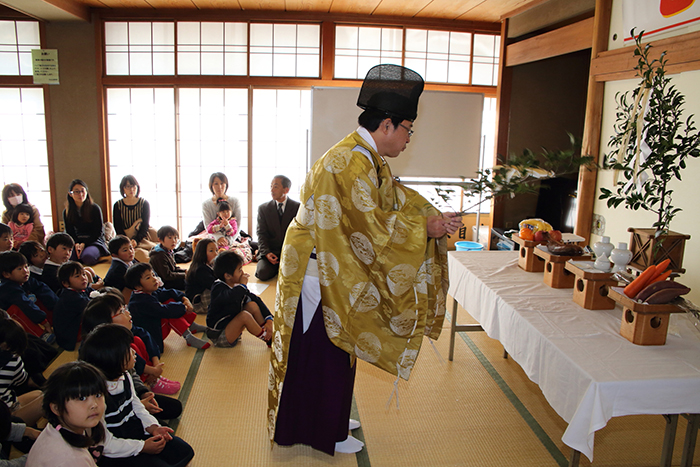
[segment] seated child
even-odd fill
[[[218,205],[217,217],[208,225],[206,229],[208,233],[213,234],[218,246],[226,249],[233,244],[238,236],[238,228],[236,219],[233,215],[233,212],[228,202],[222,200]]]
[[[116,288],[122,293],[126,302],[128,303],[132,290],[126,287],[124,277],[128,268],[134,263],[135,250],[131,240],[127,237],[123,235],[119,235],[109,241],[108,248],[112,257],[112,261],[109,269],[104,279],[105,286]]]
[[[161,376],[164,364],[160,360],[161,353],[155,341],[145,329],[133,325],[131,315],[124,303],[123,297],[119,291],[110,287],[105,287],[98,296],[92,299],[86,308],[83,319],[83,330],[86,335],[100,324],[116,323],[130,329],[134,335],[134,342],[132,346],[137,354],[134,372],[138,376],[133,380],[137,387],[137,392],[142,400],[141,392],[148,392],[142,381],[147,383],[157,394],[173,394],[179,391],[181,384]],[[177,414],[155,414],[147,407],[151,413],[160,418],[169,419],[178,417],[182,410],[181,404],[177,401],[179,408]],[[169,407],[173,405],[170,399],[163,404]],[[161,400],[156,398],[156,408]]]
[[[48,256],[44,247],[38,241],[30,240],[22,243],[18,250],[21,253],[26,257],[29,265],[30,275],[33,278],[43,282],[41,277],[43,273],[43,268]]]
[[[0,223],[0,252],[8,251],[13,248],[13,240],[12,229],[7,225],[3,223]]]
[[[32,285],[38,290],[46,290],[46,296],[50,297],[49,291],[41,287],[41,284],[29,277],[29,271],[26,258],[18,252],[12,251],[0,252],[0,275],[2,280],[0,284],[0,308],[6,310],[10,316],[18,321],[26,331],[51,343],[55,340],[50,322],[47,308],[36,301],[36,294],[30,292],[23,286],[32,280]],[[54,295],[52,299],[56,300]]]
[[[249,291],[246,285],[249,275],[242,270],[243,260],[239,255],[230,251],[219,253],[214,262],[214,270],[217,280],[212,288],[207,323],[209,330],[206,335],[213,341],[215,346],[224,347],[232,347],[236,345],[245,327],[250,333],[266,342],[270,346],[273,334],[272,322],[273,318],[268,308],[258,296]]]
[[[170,226],[165,226],[160,228],[157,232],[160,243],[149,252],[149,262],[158,276],[162,279],[165,288],[185,290],[185,270],[177,266],[174,257],[174,252],[179,240],[178,230]]]
[[[212,239],[208,238],[203,238],[197,244],[189,267],[186,274],[186,281],[185,296],[192,302],[195,312],[205,314],[207,313],[211,295],[211,287],[216,279],[212,267],[213,262],[218,253],[216,242]]]
[[[74,261],[70,261],[63,264],[58,270],[58,277],[64,289],[60,295],[53,316],[54,331],[58,345],[64,349],[70,351],[74,350],[79,339],[83,313],[90,299],[90,295],[94,290],[88,286],[88,276],[83,265]]]
[[[206,349],[211,345],[207,341],[197,338],[193,333],[205,331],[207,328],[194,322],[196,317],[191,304],[182,292],[174,289],[160,288],[160,283],[149,263],[138,263],[131,266],[127,271],[125,278],[127,287],[133,290],[129,304],[134,324],[145,329],[156,341],[161,352],[164,350],[163,341],[172,330],[183,337],[189,345],[201,349]]]
[[[20,325],[14,320],[10,318],[0,318],[0,400],[8,406],[13,416],[19,417],[28,425],[35,425],[42,415],[41,406],[41,391],[37,389],[18,395],[14,390],[29,381],[29,376],[25,370],[21,356],[27,346],[27,335]]]
[[[44,264],[41,280],[47,285],[56,293],[60,293],[63,288],[58,278],[58,268],[64,263],[70,260],[74,245],[74,241],[72,237],[66,233],[62,232],[58,232],[51,235],[46,242],[47,258]]]
[[[22,243],[27,240],[33,230],[34,225],[32,220],[33,208],[29,205],[25,203],[21,203],[14,208],[11,221],[8,224],[12,231],[13,239],[13,247],[16,251]]]
[[[26,454],[10,462],[6,462],[10,457],[11,450],[13,445],[22,452],[27,452],[40,433],[40,431],[34,428],[28,426],[24,423],[13,417],[9,409],[6,404],[0,402],[0,440],[2,443],[2,449],[0,452],[0,467],[12,467],[25,465],[26,459]],[[21,465],[19,460],[22,460]]]
[[[92,365],[81,361],[74,361],[60,366],[50,376],[44,388],[43,409],[48,423],[35,442],[27,457],[27,466],[50,467],[96,466],[96,459],[100,457],[100,452],[94,448],[106,444],[111,438],[111,434],[107,432],[103,419],[105,413],[107,390],[104,375]]]
[[[105,419],[107,428],[113,437],[105,446],[103,459],[99,462],[101,466],[131,466],[135,465],[184,466],[194,457],[194,451],[185,441],[173,435],[173,430],[160,424],[146,409],[136,394],[132,378],[128,372],[135,364],[135,353],[131,347],[133,335],[126,327],[115,324],[103,324],[94,329],[86,338],[80,350],[80,359],[92,364],[103,372],[107,380],[107,388],[110,396],[106,398],[106,406]]]

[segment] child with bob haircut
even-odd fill
[[[116,324],[104,324],[97,327],[87,336],[80,350],[80,359],[92,364],[103,372],[107,380],[107,389],[109,394],[107,398],[105,420],[107,428],[113,436],[112,440],[105,445],[104,456],[99,466],[135,466],[178,467],[187,465],[194,456],[194,451],[185,441],[172,435],[173,430],[159,424],[156,418],[150,415],[137,396],[131,376],[128,372],[135,365],[135,353],[131,347],[133,335],[126,327]]]
[[[104,285],[116,288],[122,293],[126,302],[128,303],[132,290],[126,287],[125,276],[127,269],[134,264],[135,252],[132,241],[127,237],[123,235],[118,235],[109,242],[108,246],[112,259],[109,269],[104,279]]]
[[[46,467],[89,467],[96,466],[96,460],[100,458],[103,445],[111,438],[102,420],[105,412],[105,398],[107,391],[104,375],[94,366],[82,361],[76,361],[60,365],[49,377],[44,387],[43,411],[49,422],[36,440],[27,457],[27,466]]]
[[[58,270],[58,278],[63,287],[53,314],[54,331],[58,345],[64,349],[70,351],[74,350],[80,334],[80,329],[84,311],[90,299],[90,294],[95,290],[88,285],[89,279],[84,267],[80,262],[70,261],[60,266]]]
[[[43,245],[36,241],[32,240],[29,240],[22,243],[18,250],[22,254],[26,257],[29,265],[30,275],[33,278],[42,282],[43,284],[42,278],[44,265],[48,257],[47,253]]]
[[[13,239],[13,247],[16,251],[22,243],[27,240],[32,233],[34,226],[32,221],[33,209],[29,204],[23,203],[16,206],[12,214],[12,219],[8,224],[12,231]]]
[[[12,250],[13,246],[13,233],[11,228],[6,224],[0,222],[0,252]]]
[[[174,250],[177,246],[179,241],[179,233],[174,227],[168,226],[163,226],[157,232],[160,243],[151,250],[149,254],[149,261],[153,269],[163,281],[165,288],[169,288],[181,290],[185,290],[185,279],[186,271],[177,266],[174,257]]]
[[[206,314],[207,313],[211,295],[211,288],[216,279],[212,266],[214,260],[219,252],[215,241],[210,238],[202,238],[197,244],[189,267],[186,274],[186,285],[185,294],[192,303],[196,313]]]
[[[236,219],[228,202],[222,200],[218,205],[216,218],[206,227],[206,231],[211,234],[213,234],[218,246],[226,249],[235,242],[235,240],[238,235],[238,227]]]
[[[12,251],[0,252],[0,308],[6,310],[10,316],[18,321],[27,332],[41,338],[51,344],[55,339],[49,317],[50,312],[46,306],[42,309],[41,303],[37,303],[37,298],[43,303],[44,294],[52,307],[58,299],[35,280],[30,277],[26,258],[18,252]]]
[[[153,391],[159,394],[173,394],[180,390],[180,383],[162,377],[164,363],[160,361],[161,353],[154,339],[145,329],[133,325],[131,314],[125,305],[123,297],[119,291],[110,287],[106,287],[92,299],[86,308],[83,319],[83,331],[86,335],[99,325],[112,323],[121,325],[132,331],[134,338],[132,346],[137,353],[134,371],[137,376],[134,381],[140,396],[142,381],[150,385]],[[181,405],[178,400],[179,410],[176,416],[162,416],[166,419],[176,418],[181,412]],[[142,392],[148,392],[147,388]],[[153,414],[148,406],[146,407]]]
[[[196,337],[193,333],[206,331],[207,327],[195,323],[196,315],[190,302],[180,290],[161,288],[159,280],[148,263],[137,263],[128,269],[125,278],[127,287],[133,290],[129,304],[134,323],[148,331],[156,341],[161,352],[165,349],[163,341],[172,330],[184,338],[188,345],[201,349],[207,349],[211,343]]]
[[[242,270],[243,260],[239,255],[231,251],[227,251],[219,254],[214,261],[214,272],[217,278],[211,292],[211,301],[207,318],[207,324],[210,329],[207,334],[217,347],[232,347],[236,345],[244,329],[264,341],[270,346],[273,334],[272,322],[273,318],[268,308],[259,297],[248,290],[247,286],[249,275]]]

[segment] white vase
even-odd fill
[[[611,268],[609,257],[611,253],[614,248],[614,245],[610,243],[610,238],[607,236],[603,236],[601,241],[597,242],[593,245],[593,250],[596,255],[596,260],[594,265],[595,269],[597,269],[605,272],[609,272]]]
[[[622,242],[618,243],[618,247],[612,250],[610,255],[610,259],[614,264],[611,272],[624,272],[626,266],[631,260],[633,255],[631,251],[627,249],[627,243]]]

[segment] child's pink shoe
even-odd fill
[[[159,377],[155,384],[150,388],[154,393],[164,395],[172,395],[178,392],[181,387],[181,383],[174,381],[169,380],[163,377]]]

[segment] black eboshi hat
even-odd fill
[[[364,80],[357,102],[357,106],[363,109],[377,109],[391,115],[404,118],[411,121],[416,120],[418,101],[423,90],[424,82],[420,75],[412,70],[398,65],[388,64],[382,64],[374,67],[369,70]]]

